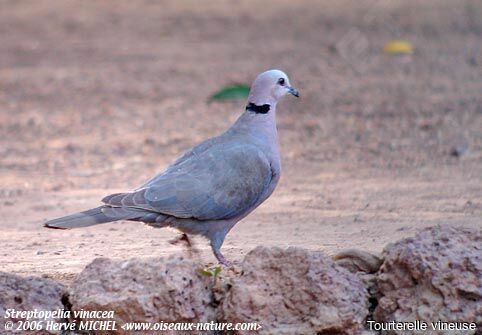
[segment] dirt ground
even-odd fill
[[[115,223],[68,231],[43,229],[43,221],[99,205],[103,195],[134,189],[191,146],[226,129],[242,111],[245,102],[207,103],[208,96],[224,85],[237,82],[250,83],[259,72],[271,68],[284,69],[303,96],[299,100],[288,98],[277,108],[283,166],[282,180],[272,197],[228,234],[223,250],[228,259],[239,262],[248,251],[258,245],[303,247],[333,253],[349,247],[378,252],[388,243],[413,234],[430,225],[482,226],[482,2],[476,0],[308,1],[255,1],[82,1],[9,1],[0,2],[0,270],[27,275],[43,275],[68,281],[95,257],[146,257],[183,252],[182,247],[167,243],[178,234],[174,230],[149,228],[138,223]],[[404,38],[414,45],[414,54],[398,56],[387,55],[382,52],[385,41]],[[215,261],[206,241],[196,239],[202,263],[211,264]]]

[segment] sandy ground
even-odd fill
[[[146,257],[183,252],[182,247],[167,243],[178,233],[126,222],[69,231],[47,230],[41,224],[46,220],[98,205],[101,198],[111,192],[132,190],[194,144],[227,128],[241,112],[245,102],[207,103],[208,96],[227,83],[250,82],[258,72],[275,67],[285,70],[302,93],[301,100],[287,99],[279,106],[278,119],[284,173],[277,191],[257,211],[233,228],[222,247],[226,257],[238,263],[255,245],[298,246],[331,253],[354,247],[380,253],[385,244],[416,233],[425,227],[444,223],[460,226],[482,227],[482,2],[474,0],[384,1],[276,1],[265,1],[261,9],[254,1],[127,2],[41,1],[0,1],[0,270],[29,275],[44,275],[68,281],[95,257]],[[388,56],[381,51],[385,42],[399,37],[411,41],[416,51],[412,55]],[[201,262],[208,264],[215,262],[205,241],[197,239]]]

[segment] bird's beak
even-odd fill
[[[288,87],[288,92],[294,96],[297,97],[299,97],[299,94],[298,90],[293,87]]]

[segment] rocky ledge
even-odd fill
[[[205,269],[192,260],[177,256],[165,258],[139,259],[116,261],[104,258],[96,259],[83,270],[69,288],[49,279],[32,277],[27,278],[0,272],[0,313],[6,315],[7,310],[69,311],[70,315],[49,315],[56,322],[70,324],[92,319],[91,311],[113,312],[112,320],[119,324],[130,322],[257,322],[262,328],[257,331],[237,331],[230,334],[359,334],[367,332],[367,322],[414,321],[472,322],[477,324],[478,330],[455,331],[450,334],[476,334],[482,328],[482,230],[437,226],[422,231],[415,236],[387,245],[380,256],[357,250],[347,250],[332,258],[320,252],[291,247],[286,249],[258,247],[247,254],[237,271]],[[11,314],[1,320],[0,329],[7,321],[19,322],[25,317]],[[391,330],[392,334],[417,334],[417,331],[403,331]],[[111,334],[132,334],[118,327]],[[423,332],[425,334],[448,334],[442,330]],[[204,331],[191,331],[190,334],[208,334]],[[62,334],[77,334],[76,331],[63,331]],[[162,334],[179,334],[167,331]],[[46,334],[42,331],[31,334]]]

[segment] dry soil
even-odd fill
[[[301,99],[287,99],[278,107],[278,122],[284,174],[277,190],[269,200],[230,232],[223,247],[226,257],[238,263],[249,250],[258,245],[297,246],[334,253],[346,248],[359,248],[378,253],[388,243],[413,234],[427,226],[443,223],[459,226],[482,226],[482,2],[474,0],[320,1],[206,1],[11,1],[0,1],[0,270],[27,275],[42,275],[68,281],[97,256],[124,258],[135,256],[146,257],[184,252],[183,247],[167,243],[178,233],[167,229],[152,229],[138,223],[115,223],[69,231],[43,229],[43,221],[99,205],[102,196],[135,188],[191,146],[226,129],[243,110],[244,101],[207,104],[208,97],[223,85],[239,82],[249,83],[260,71],[275,67],[285,70],[301,93]],[[398,56],[383,54],[383,45],[394,38],[412,42],[414,53]],[[215,261],[205,241],[196,239],[200,261],[210,265]]]

